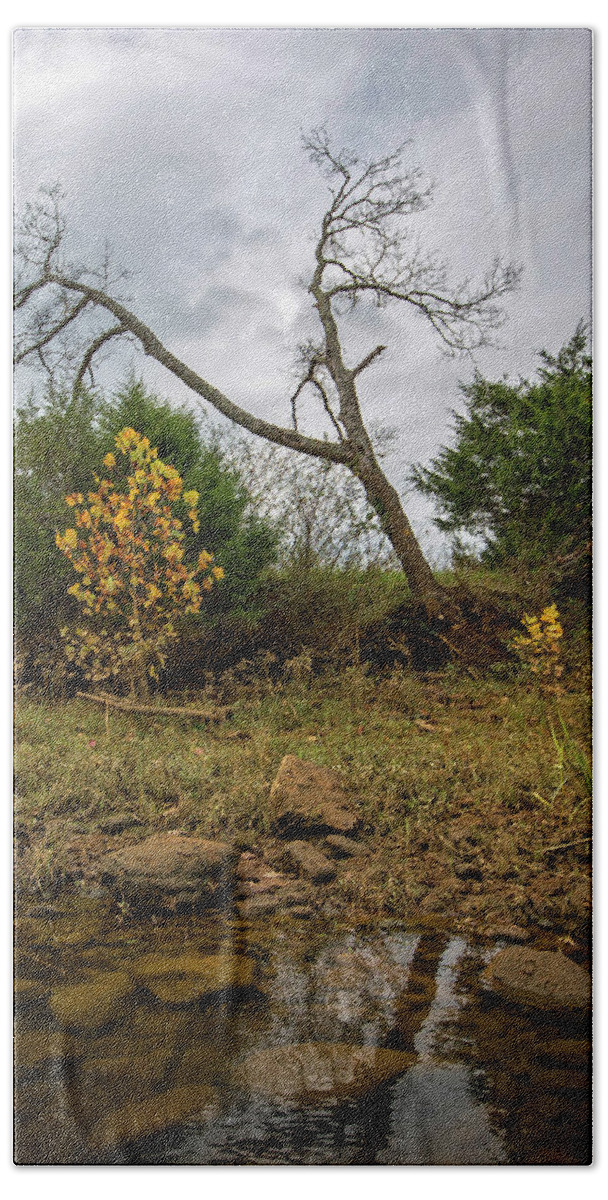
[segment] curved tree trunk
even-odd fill
[[[361,469],[359,475],[369,502],[377,514],[383,530],[394,549],[402,566],[413,597],[426,611],[430,619],[443,620],[447,599],[444,592],[437,582],[421,550],[396,490],[378,465],[374,467]]]
[[[311,288],[325,336],[325,361],[338,393],[340,405],[339,420],[346,431],[349,445],[353,448],[354,453],[350,468],[363,484],[369,502],[378,515],[383,530],[399,558],[415,602],[423,608],[430,620],[443,620],[449,601],[444,591],[437,582],[420,548],[397,492],[380,467],[362,417],[356,385],[356,376],[375,358],[375,352],[354,369],[349,369],[344,362],[340,338],[329,295],[321,287],[323,264],[322,254],[318,248],[318,266]]]

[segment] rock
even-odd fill
[[[236,907],[241,918],[248,919],[287,913],[291,914],[293,908],[298,908],[301,916],[306,909],[306,915],[312,915],[313,911],[310,904],[312,889],[310,883],[290,880],[283,876],[285,883],[278,889],[270,893],[256,894],[240,899]]]
[[[45,995],[46,991],[45,986],[38,981],[26,978],[19,978],[14,980],[14,985],[13,989],[16,1002],[32,1001],[40,999]]]
[[[135,1009],[130,1020],[116,1024],[106,1033],[102,1033],[87,1039],[86,1053],[93,1060],[115,1060],[131,1056],[138,1058],[146,1054],[167,1058],[175,1054],[187,1038],[189,1025],[189,1014],[185,1011],[149,1008],[142,1005]]]
[[[237,852],[227,844],[168,832],[154,835],[137,844],[104,856],[100,862],[102,881],[136,907],[180,909],[188,909],[219,902],[227,896],[232,888]]]
[[[420,911],[427,913],[449,913],[454,901],[454,888],[449,885],[440,885],[432,888],[420,902],[419,907]]]
[[[589,1041],[585,1039],[569,1038],[557,1038],[544,1042],[537,1052],[538,1062],[547,1063],[551,1066],[560,1065],[568,1067],[588,1067],[591,1055],[591,1049]]]
[[[359,1097],[406,1071],[416,1059],[416,1055],[372,1047],[338,1043],[323,1043],[319,1042],[278,1046],[254,1052],[246,1056],[233,1072],[233,1080],[247,1091],[263,1095],[274,1100],[313,1104],[334,1104],[347,1099]]]
[[[262,895],[275,893],[282,887],[289,884],[290,880],[284,875],[274,871],[269,870],[260,874],[258,879],[247,879],[243,880],[238,889],[238,895],[243,898],[250,896]]]
[[[117,835],[129,828],[140,827],[144,824],[139,818],[132,814],[128,813],[120,813],[110,817],[100,823],[100,830],[104,833],[111,835]]]
[[[238,902],[237,909],[240,917],[247,919],[259,917],[275,915],[280,907],[280,897],[276,895],[261,895],[248,897]]]
[[[288,843],[285,847],[285,858],[288,863],[316,883],[324,883],[333,880],[336,876],[336,870],[334,866],[321,851],[308,842],[296,840]]]
[[[81,984],[57,987],[51,991],[50,1004],[53,1013],[62,1026],[95,1029],[120,1016],[124,1009],[124,1004],[134,989],[133,980],[124,972],[100,973]]]
[[[591,1003],[591,980],[587,971],[560,953],[547,951],[537,951],[513,946],[500,951],[491,961],[482,976],[483,983],[491,991],[508,1000],[527,1006],[544,1010],[583,1009]]]
[[[251,987],[254,971],[254,960],[245,956],[216,955],[208,956],[187,953],[177,956],[168,956],[160,954],[147,955],[131,964],[129,968],[134,978],[164,1004],[187,1004],[233,988]]]
[[[221,1041],[217,1043],[211,1042],[199,1042],[186,1048],[173,1077],[174,1086],[189,1086],[213,1083],[221,1080],[225,1077],[229,1062],[225,1045]]]
[[[330,834],[325,838],[324,845],[332,856],[339,859],[348,858],[360,853],[361,847],[351,839],[339,834]]]
[[[591,906],[591,882],[589,878],[582,877],[575,880],[571,887],[569,887],[567,896],[569,908],[572,911],[584,914],[590,910]]]
[[[87,1126],[96,1124],[107,1110],[109,1098],[113,1105],[136,1104],[149,1096],[153,1089],[161,1083],[165,1075],[170,1056],[168,1051],[149,1051],[138,1055],[131,1053],[121,1057],[111,1058],[87,1059],[80,1063],[78,1076],[73,1077],[70,1082],[70,1095],[72,1104]]]
[[[483,873],[479,865],[473,860],[464,860],[454,863],[453,869],[456,877],[463,882],[468,880],[480,882],[483,878]]]
[[[107,1114],[92,1129],[88,1140],[93,1148],[106,1150],[116,1145],[156,1133],[196,1116],[200,1119],[209,1118],[217,1097],[217,1091],[208,1085],[179,1087],[163,1093],[155,1093],[145,1100],[133,1105],[127,1105]]]
[[[350,806],[344,786],[337,772],[300,759],[293,755],[288,755],[283,758],[270,792],[270,799],[273,810],[273,829],[281,836],[291,836],[305,834],[352,834],[361,822]]]
[[[257,879],[262,872],[267,869],[263,859],[259,858],[254,852],[248,850],[241,853],[236,865],[236,874],[238,878],[244,880]]]
[[[282,890],[280,897],[281,903],[286,907],[311,903],[314,898],[314,889],[311,884],[304,880],[294,880],[289,886]]]
[[[530,937],[530,933],[523,928],[516,925],[504,924],[487,925],[483,930],[484,936],[500,938],[513,942],[524,942],[528,941]]]
[[[86,1043],[75,1039],[66,1034],[64,1030],[55,1031],[39,1030],[30,1030],[21,1033],[17,1025],[15,1032],[15,1064],[17,1069],[33,1068],[50,1059],[64,1059],[82,1057],[86,1052]]]

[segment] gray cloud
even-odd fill
[[[15,187],[18,207],[44,182],[63,181],[75,255],[97,255],[108,238],[119,261],[136,272],[128,287],[137,311],[176,351],[238,402],[285,422],[294,348],[300,338],[315,331],[303,280],[310,270],[313,239],[325,202],[325,186],[299,148],[300,131],[324,122],[338,142],[375,156],[409,137],[411,158],[436,180],[435,204],[415,221],[419,232],[453,264],[455,274],[479,275],[498,250],[523,263],[525,271],[521,292],[509,299],[501,349],[481,352],[476,363],[485,374],[531,374],[538,347],[558,348],[590,309],[590,34],[581,29],[377,30],[361,29],[18,29],[15,39]],[[409,311],[359,312],[345,320],[345,341],[354,357],[381,339],[390,349],[365,379],[361,394],[369,418],[398,426],[402,439],[388,466],[395,481],[402,484],[409,462],[430,457],[449,433],[449,411],[458,401],[458,379],[470,377],[474,365],[445,360],[429,329]],[[184,388],[148,362],[136,365],[159,391],[182,400]],[[410,511],[427,547],[438,547],[437,535],[428,531],[431,510],[419,497],[411,497]],[[103,378],[117,381],[108,360]]]

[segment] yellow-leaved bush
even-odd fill
[[[213,566],[213,555],[203,549],[194,565],[186,565],[185,558],[185,529],[172,507],[181,500],[186,504],[194,533],[199,532],[197,491],[183,491],[183,481],[176,469],[160,460],[148,438],[127,427],[115,437],[116,448],[128,461],[126,481],[119,487],[110,477],[118,461],[112,452],[102,460],[109,477],[94,477],[98,489],[87,494],[88,505],[80,492],[66,496],[66,504],[74,510],[73,526],[56,535],[56,543],[80,577],[68,590],[82,606],[82,620],[74,630],[62,629],[68,658],[81,667],[93,683],[117,677],[127,679],[133,695],[148,696],[150,679],[165,665],[167,648],[177,637],[175,622],[182,613],[198,613],[204,593],[223,577],[222,567]]]
[[[545,690],[560,691],[558,682],[564,670],[560,661],[560,643],[563,636],[563,631],[558,610],[554,603],[543,609],[539,616],[524,614],[521,622],[526,632],[518,635],[512,639],[511,645],[522,661],[537,678]]]

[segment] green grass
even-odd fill
[[[17,711],[16,796],[17,828],[29,837],[29,868],[44,885],[68,870],[72,838],[93,833],[113,814],[131,813],[142,822],[136,836],[174,827],[208,837],[227,837],[245,846],[263,841],[269,833],[269,789],[283,754],[293,754],[340,770],[353,792],[380,867],[377,888],[400,889],[408,862],[418,870],[420,847],[429,843],[450,862],[444,833],[462,814],[489,830],[485,855],[533,863],[547,846],[585,836],[588,829],[588,765],[589,707],[586,692],[567,692],[559,699],[559,713],[520,678],[475,680],[453,671],[424,678],[400,669],[385,679],[374,679],[358,667],[314,677],[303,655],[274,683],[259,672],[247,683],[229,676],[210,699],[234,702],[234,717],[219,725],[110,712],[107,729],[103,711],[79,699],[50,706],[28,695],[22,697]]]

